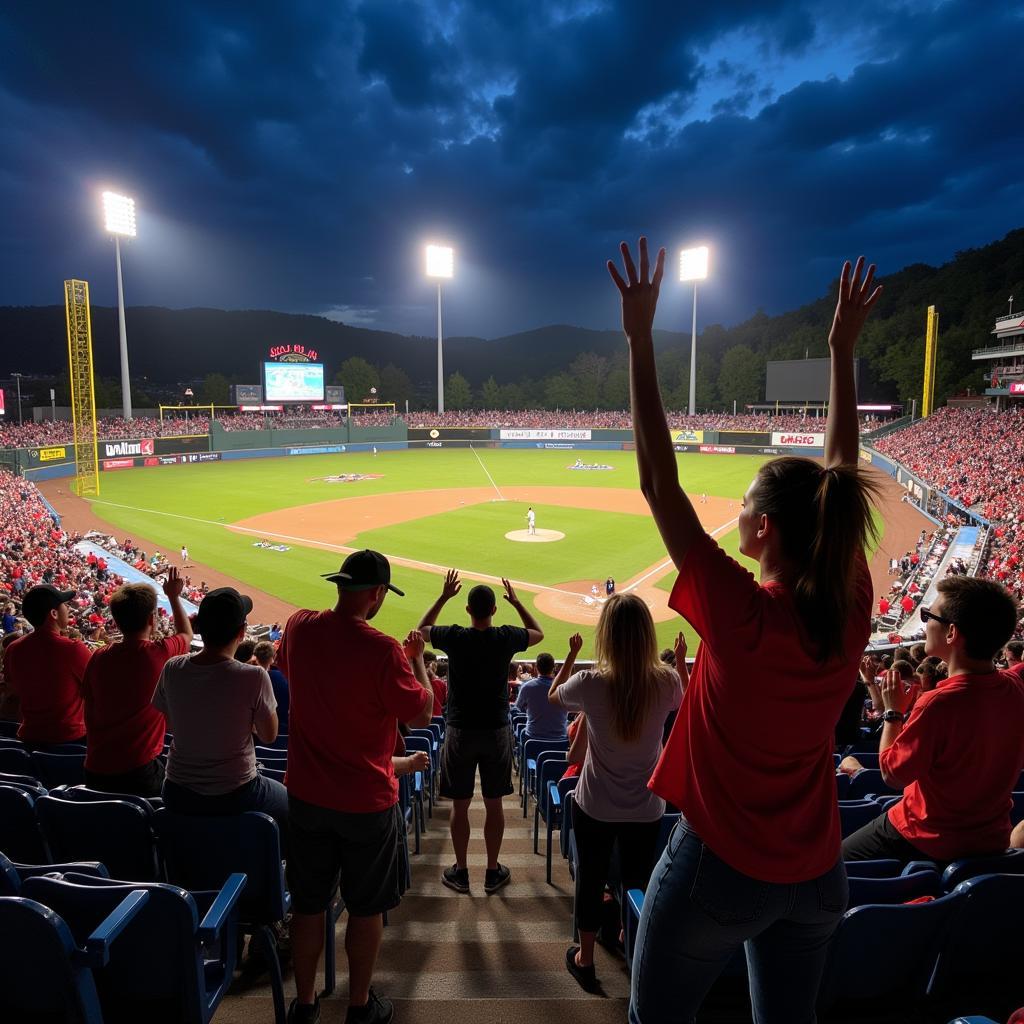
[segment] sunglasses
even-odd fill
[[[928,608],[922,606],[920,610],[920,616],[922,623],[927,623],[930,619],[948,625],[955,625],[954,621],[935,614]]]

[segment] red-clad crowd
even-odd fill
[[[199,415],[192,417],[165,417],[161,420],[156,418],[142,416],[127,420],[120,417],[104,417],[98,420],[98,438],[109,440],[208,434],[209,428],[209,417]],[[47,420],[42,422],[8,423],[0,422],[0,448],[13,448],[72,443],[74,439],[72,422],[68,420]]]
[[[975,511],[993,524],[991,544],[981,568],[981,574],[1003,583],[1020,599],[1024,594],[1024,565],[1021,560],[1024,541],[1024,496],[1019,485],[1021,469],[1024,464],[1024,410],[1017,408],[1002,412],[944,407],[912,426],[877,441],[875,447],[883,454],[895,460],[963,505]]]

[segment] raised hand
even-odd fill
[[[860,675],[863,682],[868,683],[873,683],[877,671],[878,663],[874,657],[870,655],[865,655],[861,658],[860,665]]]
[[[844,263],[841,274],[837,304],[829,337],[830,349],[841,354],[848,354],[854,350],[859,335],[867,317],[882,291],[882,286],[878,285],[871,290],[876,268],[874,264],[870,265],[862,283],[861,276],[864,265],[864,257],[860,256],[857,260],[852,272],[849,260]]]
[[[461,589],[461,582],[457,570],[451,569],[446,574],[442,590],[442,596],[445,600],[449,600],[458,594]]]
[[[502,578],[502,582],[505,592],[503,596],[505,600],[514,606],[518,606],[520,602],[519,601],[513,586],[510,580],[506,578]]]
[[[607,268],[621,295],[623,329],[630,343],[635,339],[650,338],[664,269],[665,249],[661,248],[658,253],[653,278],[648,279],[650,270],[647,239],[642,236],[639,240],[640,271],[638,275],[628,244],[624,242],[619,244],[626,276],[624,280],[612,260],[607,261]]]
[[[580,633],[577,632],[569,638],[569,652],[571,657],[574,658],[578,655],[582,648],[583,644],[583,639]]]
[[[403,642],[403,648],[407,658],[411,662],[423,655],[425,644],[424,640],[419,630],[411,630]]]
[[[886,710],[893,710],[905,714],[911,702],[911,696],[905,689],[902,678],[898,670],[890,669],[885,672],[881,687],[881,694],[883,703]]]
[[[179,573],[177,567],[171,566],[168,570],[167,577],[162,586],[163,591],[166,596],[170,600],[180,597],[184,587],[184,582]]]
[[[685,637],[681,630],[677,635],[674,647],[675,657],[677,666],[685,666],[685,662],[687,651],[687,645]]]

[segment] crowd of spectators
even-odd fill
[[[103,417],[97,421],[98,437],[103,440],[111,440],[208,434],[209,430],[209,418],[201,413],[195,416],[154,418],[142,416],[127,420],[120,417]],[[32,447],[73,443],[73,423],[69,420],[45,420],[39,422],[9,423],[0,421],[0,448]]]
[[[443,413],[416,411],[400,416],[410,428],[456,428],[461,427],[511,429],[628,429],[632,426],[628,410],[450,410]],[[826,417],[807,414],[752,414],[704,413],[691,416],[682,412],[668,412],[669,428],[699,430],[825,432]],[[343,412],[297,408],[278,412],[219,412],[215,419],[225,431],[235,432],[271,429],[317,429],[342,427],[349,421]],[[98,436],[103,440],[209,434],[209,416],[198,414],[190,417],[137,417],[130,421],[106,417],[98,420]],[[0,449],[69,443],[73,442],[72,422],[64,420],[0,424]],[[393,423],[397,415],[389,410],[360,410],[352,415],[351,424],[358,428],[385,427]],[[866,418],[860,423],[862,433],[878,426],[877,421]]]
[[[1024,411],[1017,408],[1002,412],[946,407],[938,410],[926,419],[877,441],[874,447],[993,524],[991,542],[981,567],[981,575],[999,580],[1020,599],[1024,594],[1024,569],[1021,546],[1024,541],[1024,497],[1018,485],[1020,468],[1024,463]]]

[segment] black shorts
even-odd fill
[[[311,804],[289,794],[290,849],[287,864],[287,876],[293,911],[300,914],[317,914],[327,909],[338,886],[350,915],[369,918],[399,906],[405,880],[400,844],[404,846],[401,812],[397,804],[384,811],[372,813],[347,813]]]
[[[512,781],[512,752],[511,735],[508,726],[497,729],[464,729],[448,726],[441,753],[440,778],[440,795],[450,799],[470,799],[474,795],[476,774],[479,767],[482,794],[485,799],[499,799],[514,792]]]

